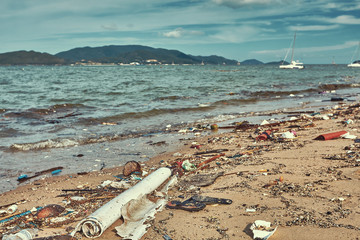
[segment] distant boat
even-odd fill
[[[351,67],[360,67],[360,62],[359,58],[360,52],[360,41],[359,44],[355,51],[351,61],[353,63],[351,63],[346,66]],[[354,61],[353,61],[355,54],[356,56],[355,60],[356,59],[359,59]]]
[[[292,53],[291,60],[290,64],[284,64],[285,61],[290,50],[290,47],[282,63],[283,64],[279,66],[279,68],[284,69],[302,69],[304,68],[303,63],[299,62],[298,60],[296,61],[293,60],[294,56],[294,51],[296,38],[296,34],[295,32],[292,46]]]

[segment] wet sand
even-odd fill
[[[142,170],[149,173],[161,167],[172,166],[175,170],[178,162],[188,160],[196,166],[207,159],[219,155],[219,153],[199,153],[212,150],[220,150],[223,155],[208,163],[204,169],[184,173],[178,178],[178,182],[168,193],[168,201],[175,200],[183,201],[195,195],[232,199],[232,204],[211,204],[197,212],[165,208],[150,222],[151,226],[142,239],[219,239],[252,239],[251,224],[256,220],[266,220],[279,227],[270,239],[358,239],[360,234],[360,191],[359,187],[360,177],[359,144],[353,139],[338,138],[325,141],[313,140],[320,135],[344,130],[355,136],[360,136],[359,105],[351,104],[313,116],[302,115],[300,120],[255,128],[241,129],[229,128],[225,132],[204,136],[201,131],[195,139],[181,140],[176,151],[163,153],[142,164]],[[67,222],[51,223],[51,218],[39,219],[33,215],[0,225],[0,233],[5,233],[17,225],[23,228],[36,225],[40,227],[39,237],[66,234],[72,231],[79,221],[119,194],[123,190],[98,187],[106,180],[119,181],[115,176],[123,173],[123,168],[119,167],[85,174],[74,174],[36,180],[0,195],[0,206],[17,203],[19,213],[35,207],[56,204],[75,210],[76,214],[69,214]],[[201,187],[195,186],[191,179],[196,175],[207,174],[209,178],[219,173],[223,173],[214,182],[207,186]],[[114,228],[122,223],[120,219],[109,227],[99,239],[122,239],[116,235]],[[296,139],[281,139],[281,134],[290,130],[296,131]],[[256,139],[264,130],[271,130],[272,139],[262,140]],[[85,200],[81,202],[69,201],[70,196],[84,196]],[[322,114],[328,114],[330,119],[324,120]],[[135,184],[137,180],[131,180],[130,184]],[[190,137],[184,133],[184,139]],[[179,173],[181,168],[176,168]]]

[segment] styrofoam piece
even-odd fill
[[[135,240],[139,240],[146,232],[150,224],[144,224],[150,220],[155,218],[155,214],[163,209],[167,202],[167,192],[169,188],[177,182],[177,176],[173,176],[163,187],[160,191],[155,193],[155,195],[162,198],[155,202],[150,201],[146,196],[136,199],[129,201],[122,209],[122,214],[124,221],[122,225],[115,227],[117,234],[125,239]]]
[[[135,240],[139,240],[146,232],[147,228],[151,226],[150,224],[143,224],[148,220],[154,219],[157,212],[162,210],[166,204],[167,201],[164,198],[159,200],[155,203],[146,198],[146,195],[141,198],[132,200],[126,204],[126,206],[122,208],[122,215],[124,219],[124,223],[122,225],[115,227],[117,234],[125,239]]]
[[[271,227],[271,222],[269,222],[262,220],[257,220],[251,225],[250,229],[252,230],[253,234],[253,239],[259,239],[266,240],[273,235],[277,228],[278,227],[272,228]]]
[[[125,191],[110,201],[83,220],[78,224],[74,230],[71,235],[74,236],[76,232],[81,231],[86,237],[91,238],[96,238],[102,235],[103,232],[117,220],[122,216],[122,208],[130,201],[134,199],[138,199],[142,196],[148,194],[152,192],[156,189],[166,180],[170,177],[171,173],[171,169],[163,167],[165,168],[160,168],[145,178],[140,182],[131,188]]]

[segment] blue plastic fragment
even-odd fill
[[[56,170],[55,170],[50,173],[53,175],[55,175],[60,173],[61,172],[63,171],[60,169]]]
[[[163,234],[163,238],[166,240],[171,240],[173,239],[169,236],[165,234],[164,236]]]
[[[24,174],[22,176],[21,174],[18,178],[18,180],[24,179],[28,178],[28,175]]]
[[[16,215],[14,216],[12,216],[8,218],[1,220],[0,219],[0,223],[4,223],[15,219],[29,214],[32,212],[30,210]],[[36,207],[37,211],[43,208],[41,207],[37,207],[37,209]]]

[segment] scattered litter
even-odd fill
[[[256,212],[256,209],[251,208],[247,208],[246,211],[247,213],[251,213]]]
[[[36,216],[39,218],[55,217],[61,214],[65,209],[65,208],[59,205],[55,204],[51,204],[46,206],[40,210],[38,212]]]
[[[192,163],[191,164],[189,160],[186,160],[182,162],[182,168],[186,171],[192,171],[196,170],[196,166]]]
[[[342,138],[347,139],[355,139],[358,137],[354,135],[349,134],[351,133],[347,133],[343,135],[341,135]]]
[[[8,215],[9,214],[12,214],[16,212],[18,208],[18,206],[14,204],[15,205],[11,205],[7,210]]]
[[[3,236],[2,240],[29,240],[33,239],[36,235],[38,231],[39,230],[35,229],[29,228],[30,229],[26,229],[22,230],[15,234],[5,235]]]
[[[182,202],[174,200],[175,201],[170,201],[166,206],[167,208],[172,209],[179,209],[191,212],[194,212],[203,210],[206,206],[206,204],[189,199],[183,202]]]
[[[189,188],[190,186],[194,186],[201,187],[208,186],[214,183],[217,178],[225,174],[223,173],[225,172],[217,172],[219,173],[203,174],[199,174],[191,176],[187,178],[184,178],[179,184],[185,188]]]
[[[133,199],[139,199],[143,196],[152,192],[160,186],[164,181],[170,177],[171,173],[170,169],[166,168],[159,168],[133,187],[123,192],[119,195],[104,205],[89,216],[81,221],[76,227],[71,235],[74,236],[76,232],[81,231],[86,237],[91,238],[95,238],[101,236],[103,232],[122,216],[122,208]],[[114,209],[119,209],[119,211],[114,211]]]
[[[266,221],[261,220],[257,220],[251,225],[250,229],[252,230],[253,234],[253,239],[259,239],[266,240],[273,235],[277,228],[278,227],[273,227],[271,223]]]
[[[348,132],[346,131],[339,131],[337,132],[329,133],[320,135],[314,139],[317,140],[329,140],[337,138],[339,138],[343,135],[348,134]]]
[[[124,176],[128,176],[135,172],[140,172],[140,173],[142,172],[141,167],[139,163],[135,161],[130,161],[126,163],[124,167],[123,174]]]
[[[38,172],[36,172],[33,176],[29,176],[25,174],[19,176],[17,180],[20,183],[24,182],[30,179],[43,175],[48,173],[52,173],[54,175],[60,173],[63,168],[64,167],[54,167],[56,168],[52,168]]]

